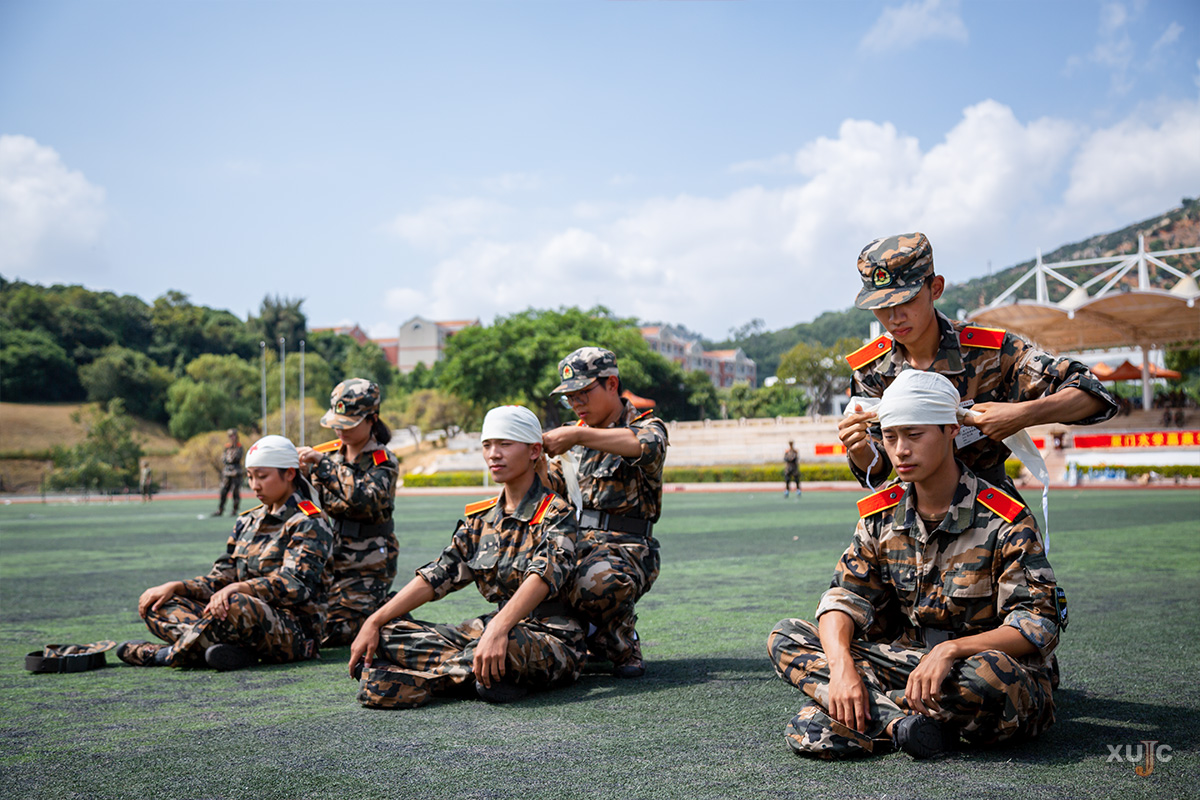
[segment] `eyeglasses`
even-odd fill
[[[591,392],[602,385],[600,381],[596,380],[588,388],[569,394],[565,394],[561,396],[560,401],[564,408],[571,408],[586,403]]]

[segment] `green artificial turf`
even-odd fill
[[[23,671],[23,655],[45,643],[148,637],[136,613],[136,597],[148,585],[203,573],[222,550],[231,521],[206,517],[211,501],[158,501],[152,504],[14,505],[0,507],[0,796],[18,798],[534,798],[1085,797],[1180,797],[1200,795],[1200,693],[1197,689],[1200,582],[1200,492],[1156,491],[1057,491],[1052,495],[1052,562],[1069,595],[1071,623],[1059,650],[1063,671],[1056,724],[1037,742],[919,763],[901,754],[833,763],[797,758],[785,744],[781,730],[800,704],[798,692],[775,677],[765,652],[766,634],[784,616],[811,617],[855,522],[854,493],[807,491],[799,502],[772,492],[720,494],[668,493],[660,526],[663,572],[638,609],[649,673],[640,681],[622,681],[592,669],[576,685],[502,707],[446,698],[412,711],[365,711],[354,702],[356,684],[346,675],[347,648],[324,651],[322,661],[226,673],[126,667],[110,653],[107,669],[72,675],[32,675]],[[461,511],[462,497],[403,497],[397,507],[401,575],[437,556]],[[1144,739],[1169,745],[1172,758],[1141,778],[1129,761],[1108,762],[1108,745],[1137,747]],[[418,618],[454,622],[487,609],[470,588],[420,610]]]

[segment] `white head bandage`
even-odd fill
[[[269,435],[260,439],[252,445],[247,453],[245,463],[246,467],[299,468],[299,459],[297,450],[291,441],[281,435]]]
[[[909,369],[901,372],[890,386],[886,389],[876,410],[881,427],[886,428],[907,425],[931,425],[956,424],[960,401],[958,392],[950,381],[939,373]]]
[[[522,406],[508,405],[493,408],[487,412],[482,426],[481,441],[486,441],[490,439],[506,440],[530,444],[542,443],[542,430],[539,420],[533,412]]]

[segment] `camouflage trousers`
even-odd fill
[[[263,661],[281,663],[313,658],[317,644],[288,611],[274,608],[260,599],[239,592],[230,598],[226,620],[201,615],[207,603],[175,595],[157,610],[151,610],[143,617],[150,631],[159,638],[172,644],[171,666],[186,666],[203,662],[204,652],[209,646],[220,643],[240,646],[252,652]]]
[[[827,713],[829,672],[816,625],[802,619],[780,621],[768,638],[768,652],[778,674],[810,698],[784,729],[788,744],[799,753],[827,758],[885,752],[891,747],[885,729],[892,721],[914,712],[903,695],[908,678],[928,650],[860,640],[851,642],[851,652],[868,693],[870,728],[860,733],[832,719]],[[1001,651],[988,650],[955,663],[941,688],[940,709],[933,718],[954,728],[970,743],[984,745],[997,744],[1011,739],[1035,737],[1054,722],[1050,669],[1033,669]]]
[[[473,660],[477,643],[494,613],[455,625],[438,624],[403,618],[395,620],[381,629],[378,655],[372,667],[362,675],[358,700],[363,706],[381,708],[412,708],[427,703],[433,694],[449,694],[474,684]],[[568,618],[555,616],[556,625],[552,626],[535,619],[525,619],[510,631],[504,679],[535,690],[571,683],[578,679],[587,654],[582,627]]]
[[[228,495],[232,494],[232,507],[231,512],[233,516],[237,516],[240,503],[241,476],[236,475],[232,476],[223,476],[221,480],[221,484],[219,492],[219,512],[223,513]]]
[[[333,558],[333,583],[330,592],[323,645],[327,647],[343,646],[352,643],[363,621],[387,601],[389,591],[397,572],[398,543],[393,533],[357,540],[339,538]]]
[[[637,639],[635,631],[636,620],[635,604],[653,585],[659,573],[660,564],[659,543],[652,537],[592,530],[581,530],[578,537],[579,551],[575,579],[568,596],[569,604],[597,629],[588,635],[588,647],[595,655],[622,664],[631,657]]]

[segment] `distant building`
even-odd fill
[[[669,325],[641,327],[641,334],[652,350],[679,364],[687,371],[699,370],[708,374],[714,385],[720,388],[727,388],[742,380],[752,386],[757,386],[756,363],[739,348],[733,350],[705,351],[696,337],[688,336],[679,329]]]
[[[455,334],[465,328],[478,325],[480,320],[435,321],[416,316],[401,324],[396,342],[396,359],[394,363],[402,373],[410,373],[419,362],[430,368],[441,358],[447,341]]]
[[[348,335],[361,345],[366,343],[369,339],[368,335],[356,324],[353,325],[318,328],[312,328],[312,333],[323,332],[330,332],[337,335]]]

